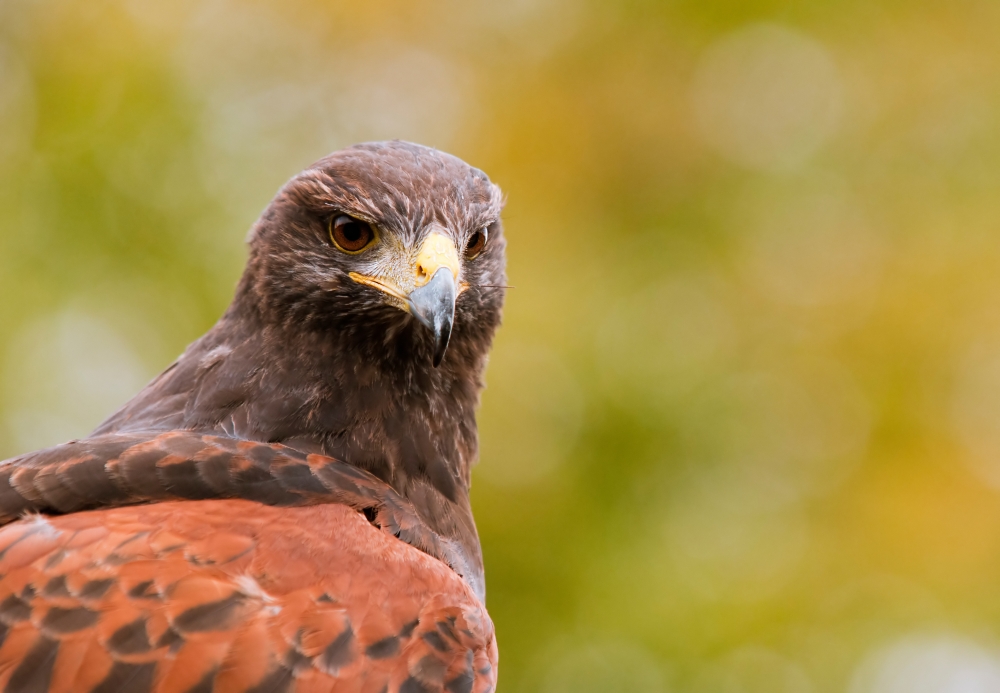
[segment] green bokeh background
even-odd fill
[[[347,3],[300,0],[3,0],[0,17],[0,455],[7,456],[84,434],[207,329],[226,306],[243,263],[245,232],[282,182],[325,153],[357,141],[398,137],[446,149],[485,170],[505,191],[511,290],[481,412],[482,457],[472,495],[487,562],[488,602],[501,645],[501,692],[990,693],[1000,690],[1000,36],[1000,4],[993,2],[578,1],[548,0]]]

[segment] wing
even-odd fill
[[[101,435],[14,458],[0,466],[0,523],[12,521],[27,512],[68,514],[82,510],[178,499],[195,500],[239,497],[273,506],[298,506],[331,503],[343,504],[365,515],[373,525],[447,564],[468,582],[482,601],[486,596],[481,554],[475,536],[471,542],[438,535],[421,519],[407,501],[375,476],[341,461],[320,455],[303,453],[281,445],[247,441],[185,431]]]
[[[246,500],[200,500],[98,510],[48,518],[35,515],[0,528],[0,689],[10,692],[180,692],[484,693],[494,690],[497,658],[492,624],[474,591],[445,564],[372,526],[362,514],[342,503],[280,508]]]

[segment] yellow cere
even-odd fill
[[[429,282],[439,268],[444,267],[450,269],[454,277],[458,277],[460,267],[457,250],[453,241],[442,233],[432,232],[424,241],[417,256],[414,268],[416,275],[416,286],[421,286]]]

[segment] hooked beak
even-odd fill
[[[439,267],[427,284],[416,289],[409,294],[408,301],[410,311],[419,322],[431,330],[434,340],[433,364],[436,368],[442,361],[449,342],[454,320],[455,304],[457,294],[455,278],[448,267]]]
[[[454,242],[443,233],[434,232],[429,234],[420,247],[413,267],[414,277],[409,293],[396,284],[378,278],[351,272],[349,277],[356,282],[375,288],[392,297],[398,306],[409,312],[423,325],[431,331],[434,339],[433,364],[436,368],[442,361],[448,346],[454,322],[455,303],[460,290],[457,281],[460,268],[458,253]]]

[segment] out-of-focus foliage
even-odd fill
[[[488,563],[489,605],[500,636],[503,692],[879,693],[992,692],[1000,689],[1000,5],[986,0],[881,2],[483,0],[343,2],[298,0],[6,0],[0,4],[0,450],[5,456],[84,434],[205,330],[224,309],[242,265],[246,230],[283,180],[329,151],[360,140],[400,137],[447,149],[487,171],[506,191],[512,289],[482,408],[482,457],[472,494]]]

